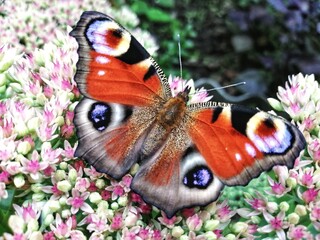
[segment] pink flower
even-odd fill
[[[30,177],[35,180],[39,179],[41,175],[39,171],[42,170],[46,169],[48,167],[48,163],[46,162],[40,161],[40,157],[37,151],[35,149],[33,152],[30,160],[26,158],[22,158],[21,162],[23,166],[21,170],[22,170],[23,173],[30,174]]]
[[[66,202],[69,205],[71,205],[71,212],[72,214],[76,214],[79,210],[80,209],[84,212],[88,213],[92,213],[94,212],[90,205],[85,202],[85,200],[89,197],[90,193],[86,192],[82,193],[76,189],[72,189],[72,197],[68,198]]]
[[[6,171],[5,170],[1,172],[0,175],[0,182],[9,183],[9,180],[10,174]]]
[[[318,194],[318,191],[320,191],[313,188],[309,188],[311,189],[308,189],[304,192],[302,194],[302,199],[307,203],[309,203],[315,200]]]
[[[54,224],[50,224],[50,227],[53,232],[54,233],[56,237],[61,238],[67,238],[70,236],[72,227],[72,220],[70,216],[64,223],[62,220],[59,214],[57,214],[56,217],[55,222],[55,226]]]
[[[71,145],[66,139],[64,142],[64,146],[63,155],[65,156],[66,160],[69,160],[74,158],[74,154],[76,147],[77,149],[77,145],[76,143],[74,147],[71,147]]]
[[[161,212],[162,217],[158,217],[159,222],[162,223],[162,224],[170,229],[172,228],[182,220],[182,217],[178,217],[174,216],[173,217],[169,219],[164,213],[165,212]]]
[[[76,189],[81,192],[85,192],[89,187],[90,186],[90,182],[88,178],[79,178],[81,177],[77,178],[75,185],[75,189]]]
[[[320,222],[320,203],[318,203],[314,205],[314,204],[311,205],[311,209],[310,218],[312,221],[316,221]]]
[[[236,212],[232,210],[231,209],[227,204],[227,200],[224,200],[223,202],[217,205],[216,214],[215,214],[219,220],[220,221],[225,222],[229,220],[230,218],[236,214]]]
[[[96,214],[90,214],[90,218],[89,225],[88,224],[87,229],[91,232],[95,232],[102,233],[106,231],[110,230],[110,226],[108,225],[108,221],[106,217],[104,216],[100,216]]]
[[[117,215],[113,217],[111,225],[111,229],[115,230],[120,229],[123,225],[123,220],[121,214],[117,214]]]
[[[286,187],[286,183],[285,182],[286,178],[288,178],[288,174],[285,174],[286,177],[285,178],[283,174],[281,177],[281,172],[288,172],[284,170],[286,169],[284,168],[275,168],[277,169],[281,169],[285,171],[279,171],[279,182],[274,181],[273,179],[268,176],[268,181],[272,191],[267,190],[266,192],[269,194],[275,195],[279,197],[283,196],[283,195],[291,190],[289,187]]]
[[[199,214],[196,214],[190,217],[186,220],[186,223],[190,231],[199,231],[201,229],[202,225],[202,221],[198,215]]]
[[[19,205],[15,204],[13,204],[13,206],[18,216],[22,217],[24,221],[28,223],[31,220],[36,220],[40,217],[41,211],[39,210],[41,210],[40,206],[35,203],[31,203],[33,204],[29,204],[26,206],[20,207]]]
[[[121,196],[123,196],[125,192],[124,187],[118,182],[114,180],[111,181],[111,186],[106,187],[105,190],[112,192],[112,200],[114,200]]]
[[[307,234],[307,230],[306,226],[300,225],[296,226],[292,226],[290,227],[288,232],[287,235],[288,239],[299,240],[306,239]]]
[[[285,221],[285,213],[282,211],[275,217],[271,215],[267,212],[263,212],[263,215],[268,224],[260,228],[258,228],[258,232],[265,233],[269,233],[275,231],[275,232],[280,240],[284,240],[286,239],[284,229],[288,228],[289,226],[288,222]]]

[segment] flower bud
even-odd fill
[[[288,179],[287,177],[286,183],[288,186],[289,187],[293,189],[295,189],[297,185],[297,180],[295,178],[291,177],[289,177]]]
[[[282,104],[281,106],[281,102],[276,99],[272,98],[267,98],[268,103],[270,104],[272,108],[278,111],[282,111],[284,110]]]
[[[22,137],[28,134],[28,130],[29,131],[27,126],[26,125],[23,121],[20,121],[15,125],[14,130],[18,135],[20,137]]]
[[[5,74],[1,73],[0,74],[0,86],[5,86],[7,82],[7,80]]]
[[[63,196],[60,197],[59,200],[60,205],[62,206],[66,205],[67,197],[63,195]]]
[[[42,192],[42,185],[40,183],[36,183],[31,185],[31,189],[34,193],[38,193]]]
[[[236,238],[237,237],[233,234],[229,234],[224,237],[228,240],[235,240]]]
[[[46,194],[42,192],[38,192],[40,193],[36,193],[32,194],[32,200],[34,200],[36,202],[42,201],[46,196]]]
[[[206,239],[209,240],[214,240],[218,239],[217,236],[214,232],[210,231],[208,232],[206,232],[205,235]]]
[[[137,172],[139,168],[139,164],[135,163],[137,164],[135,164],[131,167],[130,172],[131,175],[135,175]]]
[[[36,130],[37,129],[38,129],[40,124],[40,120],[39,117],[34,117],[30,119],[29,119],[27,123],[27,127],[30,132],[35,132]]]
[[[27,229],[29,232],[33,232],[38,230],[39,228],[39,224],[37,220],[35,219],[30,219],[27,223]]]
[[[19,233],[23,233],[24,231],[25,224],[24,220],[20,217],[16,215],[11,215],[9,218],[8,223],[9,227],[14,231],[12,232]]]
[[[72,182],[75,183],[76,180],[78,176],[77,175],[77,171],[73,168],[72,167],[69,171],[68,179]]]
[[[98,204],[102,199],[101,195],[97,192],[92,192],[91,194],[90,192],[89,200],[91,203]]]
[[[43,240],[44,239],[42,233],[39,231],[34,231],[30,234],[29,239],[36,240]]]
[[[15,83],[10,83],[9,86],[14,90],[12,91],[18,92],[22,92],[22,90],[23,90],[21,85],[19,83],[13,82]]]
[[[111,209],[116,210],[119,208],[119,204],[117,202],[113,202],[111,205]]]
[[[99,202],[98,205],[98,210],[99,210],[103,211],[109,208],[109,203],[107,201],[103,200]],[[100,211],[96,211],[98,212]]]
[[[45,226],[49,226],[54,220],[54,216],[52,214],[48,214],[45,218],[44,223]]]
[[[54,120],[55,124],[56,122],[58,126],[62,126],[65,122],[63,116],[59,116]]]
[[[61,212],[61,217],[65,219],[66,219],[72,215],[70,210],[68,209],[66,209]]]
[[[281,202],[279,205],[280,210],[284,212],[288,211],[289,207],[290,207],[288,203],[286,202]]]
[[[51,212],[51,213],[59,211],[61,208],[61,206],[58,200],[49,200],[47,204],[48,204],[49,209]]]
[[[105,186],[105,181],[102,179],[97,179],[95,183],[95,186],[99,189],[103,189]]]
[[[26,141],[23,141],[19,143],[17,147],[17,152],[23,155],[26,155],[31,149],[32,148],[30,143]]]
[[[232,227],[233,232],[237,234],[242,232],[246,232],[248,228],[248,224],[244,222],[236,222]]]
[[[126,218],[125,218],[124,222],[125,226],[130,227],[135,226],[138,219],[138,214],[134,213],[129,211]]]
[[[38,105],[43,106],[45,105],[45,103],[47,100],[46,95],[45,97],[44,93],[40,92],[42,93],[38,93],[36,96],[36,100],[35,100]]]
[[[181,237],[184,232],[185,231],[181,228],[183,227],[177,226],[176,226],[172,228],[172,232],[171,235],[176,238],[177,238]]]
[[[251,216],[250,218],[253,224],[259,224],[261,220],[262,219],[258,216]]]
[[[4,94],[6,90],[7,89],[5,85],[1,86],[0,87],[0,94]]]
[[[15,187],[20,188],[23,186],[24,186],[25,182],[25,180],[23,176],[24,175],[19,174],[17,175],[15,175],[13,179],[13,180]]]
[[[189,240],[190,239],[189,236],[185,235],[182,235],[179,240]]]
[[[212,231],[216,229],[218,227],[220,222],[218,222],[220,221],[215,219],[211,219],[206,221],[205,220],[204,227],[205,231]]]
[[[298,214],[300,216],[305,216],[307,214],[307,210],[305,206],[298,204],[296,207],[294,212]]]
[[[65,180],[58,182],[57,185],[58,190],[62,191],[63,192],[67,192],[71,190],[72,186],[68,180]]]
[[[270,213],[275,213],[273,212],[277,211],[278,207],[278,204],[275,202],[268,202],[267,204],[267,208]]]
[[[65,170],[57,170],[55,173],[55,178],[58,182],[59,181],[66,179],[66,174]]]
[[[298,224],[298,223],[300,219],[299,215],[297,213],[293,212],[294,213],[290,213],[288,216],[288,222],[295,225]]]
[[[59,164],[59,168],[62,170],[67,170],[68,168],[68,163],[66,162],[60,162]]]
[[[117,201],[120,206],[126,206],[128,202],[128,200],[127,196],[123,196],[119,197]]]

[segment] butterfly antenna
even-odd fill
[[[244,82],[241,82],[237,83],[224,86],[212,88],[210,89],[199,90],[198,92],[207,91],[205,92],[220,90],[220,89],[224,89],[237,86],[244,85],[247,83],[243,81]]]
[[[177,34],[178,40],[178,50],[179,58],[180,72],[180,77],[182,80],[182,64],[181,49],[181,43],[180,34]]]

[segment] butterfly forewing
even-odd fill
[[[291,168],[295,160],[305,146],[305,140],[301,132],[293,125],[284,119],[264,112],[235,105],[231,105],[222,107],[218,106],[212,107],[216,103],[207,103],[207,105],[199,104],[198,109],[193,106],[189,113],[194,120],[188,129],[188,133],[198,149],[205,158],[214,174],[224,183],[230,185],[245,185],[253,178],[259,176],[262,171],[266,171],[275,165],[285,165]]]

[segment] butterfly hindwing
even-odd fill
[[[75,37],[79,45],[78,52],[79,56],[79,60],[77,64],[77,72],[75,76],[76,81],[81,93],[87,97],[106,102],[114,102],[134,106],[143,106],[152,104],[155,98],[164,98],[168,97],[170,93],[170,89],[162,71],[148,53],[130,33],[108,16],[94,11],[89,11],[83,13],[77,25],[69,35]]]
[[[75,110],[75,117],[74,122],[76,126],[79,143],[78,147],[76,151],[76,156],[82,157],[99,171],[106,173],[117,179],[123,176],[138,159],[140,142],[144,140],[144,132],[152,122],[155,114],[150,110],[144,109],[141,114],[141,109],[114,103],[108,103],[95,101],[85,97],[77,106]]]
[[[220,180],[216,178],[201,155],[191,144],[186,136],[179,135],[184,138],[175,137],[179,130],[175,130],[169,138],[165,145],[156,153],[149,158],[144,159],[138,171],[132,181],[131,188],[142,196],[145,201],[159,208],[165,212],[168,218],[171,218],[177,211],[186,207],[199,206],[204,206],[217,199],[223,186]]]
[[[190,114],[194,120],[188,129],[188,133],[200,152],[205,158],[213,173],[224,183],[228,185],[245,185],[253,178],[258,176],[261,172],[269,170],[273,165],[285,165],[291,168],[295,159],[299,156],[300,152],[305,146],[305,141],[301,132],[289,122],[282,118],[260,111],[235,105],[227,104],[223,107],[217,106],[210,107],[210,102],[204,105],[190,106]]]

